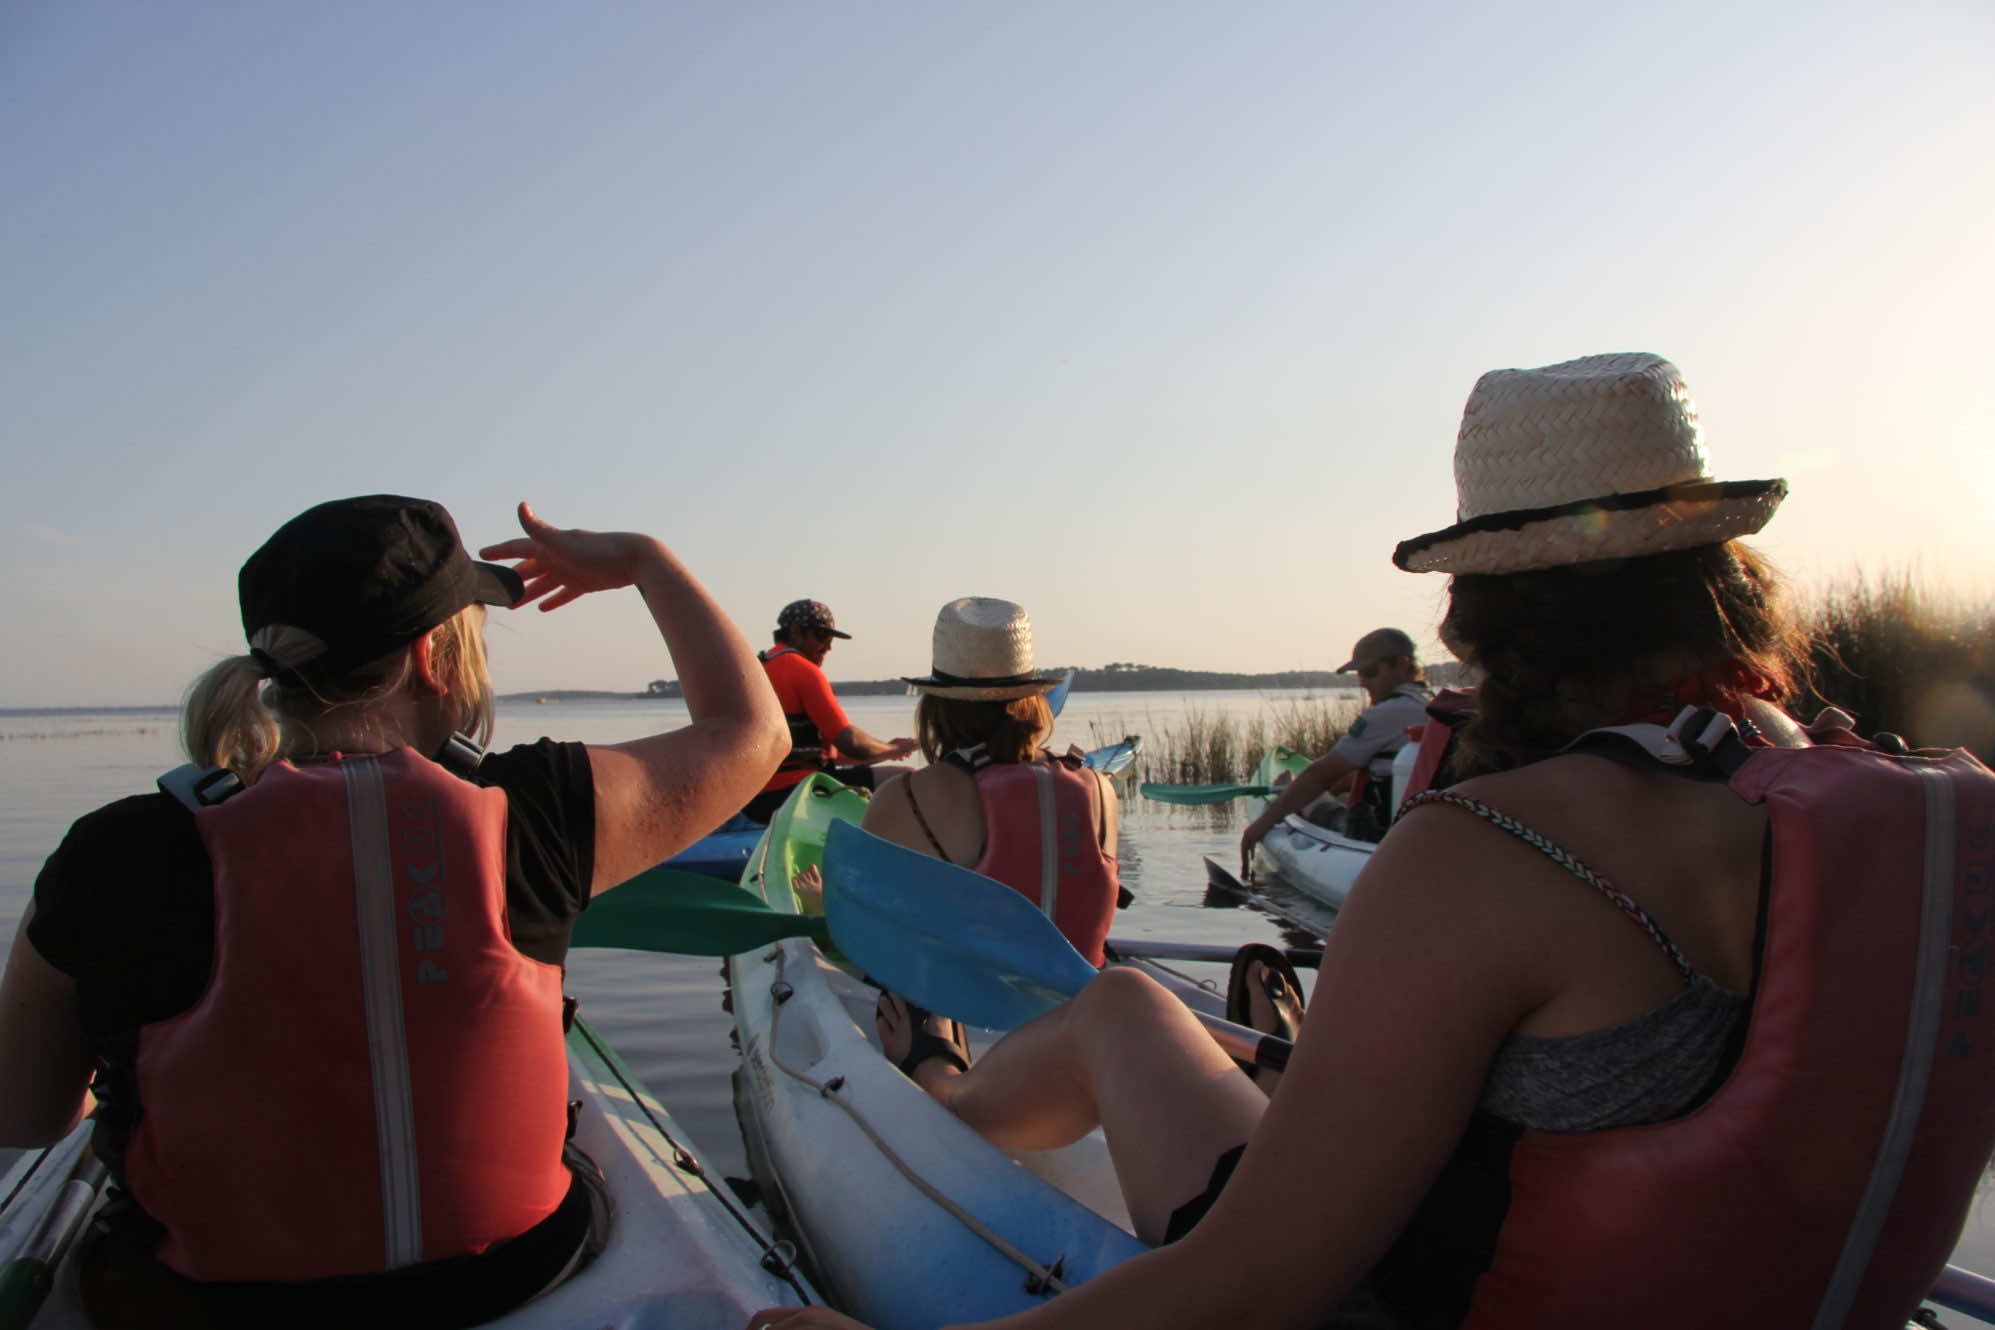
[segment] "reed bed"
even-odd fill
[[[1269,699],[1252,717],[1191,707],[1161,724],[1143,729],[1144,749],[1135,761],[1135,780],[1183,784],[1207,784],[1245,781],[1270,746],[1284,746],[1315,755],[1330,749],[1360,709],[1356,694],[1306,699]],[[1090,722],[1091,748],[1118,742],[1125,735],[1118,726],[1113,733],[1098,720]]]
[[[1915,747],[1960,747],[1995,766],[1995,605],[1923,589],[1908,572],[1877,579],[1860,574],[1799,598],[1798,616],[1811,641],[1808,684],[1794,709],[1807,719],[1822,705],[1836,705],[1856,717],[1859,733],[1893,732]],[[1136,763],[1135,780],[1178,784],[1245,783],[1268,748],[1279,744],[1315,756],[1330,750],[1360,708],[1360,695],[1344,694],[1308,699],[1270,699],[1250,717],[1190,708],[1142,730],[1145,746]],[[1093,747],[1121,740],[1092,722]],[[1208,805],[1221,820],[1231,816],[1232,804]]]
[[[1916,747],[1962,747],[1995,764],[1995,607],[1921,588],[1909,573],[1896,573],[1875,581],[1861,574],[1820,592],[1802,606],[1802,620],[1813,642],[1808,693],[1802,712],[1824,704],[1837,706],[1855,716],[1859,733],[1894,732]]]

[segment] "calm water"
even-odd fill
[[[746,1171],[730,1099],[729,1076],[737,1060],[729,1045],[730,1018],[721,1011],[717,960],[580,949],[571,955],[569,987],[590,1019],[655,1090],[718,1169],[738,1176]],[[151,788],[155,776],[179,762],[175,714],[163,709],[86,712],[0,712],[0,938],[11,940],[39,866],[76,816],[113,798]],[[1229,943],[1280,940],[1277,925],[1257,911],[1206,906],[1202,855],[1234,863],[1239,829],[1211,811],[1155,804],[1124,792],[1121,854],[1124,880],[1138,900],[1118,918],[1115,935]],[[1130,733],[1156,733],[1180,723],[1187,710],[1249,718],[1269,704],[1291,703],[1304,693],[1073,694],[1061,718],[1054,745],[1098,746]],[[503,746],[547,735],[564,741],[615,742],[683,724],[686,712],[676,701],[502,703],[495,744]],[[883,739],[911,733],[911,697],[847,699],[854,723]],[[1974,1269],[1995,1272],[1995,1214],[1980,1204],[1954,1258]],[[1223,968],[1186,963],[1181,971],[1223,987]],[[1329,916],[1287,897],[1290,906],[1328,922]]]

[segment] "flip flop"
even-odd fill
[[[1242,945],[1236,953],[1230,971],[1227,996],[1226,1019],[1293,1042],[1299,1033],[1300,1017],[1304,1009],[1304,998],[1295,970],[1280,949],[1259,942]],[[1255,1024],[1252,997],[1257,984],[1274,1017]],[[1251,1062],[1238,1062],[1247,1075],[1257,1078],[1258,1067]],[[1293,1002],[1294,1016],[1290,1015],[1288,1003]]]
[[[895,1025],[888,1003],[897,1003],[904,1010],[911,1028],[909,1050],[895,1065],[911,1080],[915,1080],[915,1069],[923,1063],[937,1058],[949,1061],[961,1071],[968,1071],[970,1066],[968,1046],[961,1023],[953,1020],[948,1021],[948,1036],[939,1035],[925,1028],[932,1013],[884,989],[876,1004],[876,1031],[883,1022],[883,1013]],[[882,1032],[881,1038],[884,1051],[885,1036]]]

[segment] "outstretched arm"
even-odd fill
[[[848,725],[831,740],[841,759],[846,759],[856,765],[869,765],[910,756],[917,748],[916,741],[911,738],[899,738],[889,741],[882,741],[853,725]]]
[[[596,851],[592,892],[601,892],[659,862],[719,825],[762,787],[789,748],[787,729],[765,674],[741,633],[673,554],[653,537],[627,532],[604,533],[551,527],[522,502],[518,512],[524,536],[480,551],[487,559],[515,559],[526,589],[522,604],[538,600],[549,611],[593,592],[634,586],[640,591],[676,667],[691,723],[677,730],[589,750],[596,797]]]
[[[1241,842],[1243,876],[1249,871],[1252,851],[1265,835],[1292,813],[1298,812],[1322,795],[1339,793],[1348,788],[1359,768],[1333,751],[1314,761],[1293,779],[1277,798],[1245,829]]]

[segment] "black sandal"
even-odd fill
[[[961,1071],[969,1071],[969,1052],[961,1023],[953,1020],[948,1022],[950,1032],[948,1036],[939,1035],[925,1028],[932,1013],[884,989],[876,1005],[876,1031],[881,1022],[881,1014],[890,1000],[899,1003],[906,1013],[910,1024],[910,1040],[908,1053],[895,1064],[910,1080],[915,1080],[915,1071],[921,1064],[934,1059],[944,1059]]]
[[[1236,952],[1229,977],[1226,1016],[1229,1021],[1295,1042],[1300,1025],[1286,1013],[1284,1002],[1292,996],[1298,1013],[1304,1009],[1304,998],[1295,970],[1280,950],[1266,943],[1243,944]],[[1273,1029],[1265,1029],[1254,1023],[1251,986],[1257,982],[1274,1015]],[[1236,1059],[1236,1063],[1251,1077],[1256,1077],[1257,1065]]]

